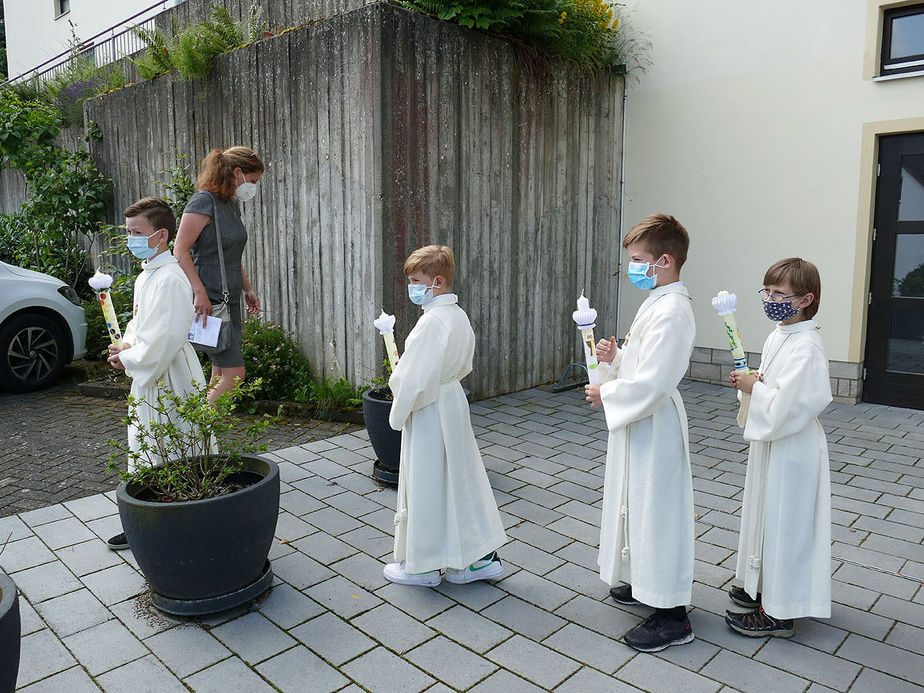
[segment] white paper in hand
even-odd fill
[[[188,341],[207,346],[216,347],[219,338],[221,325],[222,321],[218,318],[202,315],[198,321],[195,318],[189,330]]]

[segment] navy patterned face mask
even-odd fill
[[[799,313],[799,309],[794,309],[792,300],[774,302],[769,300],[763,299],[762,301],[764,310],[768,318],[777,322],[783,321],[793,317]]]

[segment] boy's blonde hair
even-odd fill
[[[682,267],[686,260],[689,247],[689,236],[686,230],[678,220],[672,216],[660,213],[651,215],[643,219],[634,226],[626,236],[623,242],[623,247],[627,248],[633,244],[640,244],[653,255],[660,256],[667,253],[672,256],[677,264],[678,269]]]
[[[801,296],[811,292],[814,296],[814,301],[802,310],[807,319],[813,318],[817,313],[820,302],[821,289],[820,276],[816,266],[812,263],[801,258],[794,257],[780,260],[775,263],[766,271],[763,281],[765,286],[787,283],[796,295]]]
[[[406,276],[416,272],[422,273],[433,278],[440,274],[445,280],[448,287],[453,283],[455,264],[453,250],[447,246],[437,245],[429,245],[416,250],[406,259],[403,270]]]

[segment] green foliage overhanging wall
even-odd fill
[[[398,0],[399,5],[455,23],[465,28],[486,30],[504,35],[555,55],[563,57],[589,69],[613,69],[621,60],[615,41],[618,22],[613,9],[616,4],[601,0]]]

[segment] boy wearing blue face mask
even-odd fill
[[[621,349],[615,347],[615,340],[602,340],[597,348],[603,383],[584,388],[592,408],[602,404],[609,432],[598,564],[602,580],[611,586],[611,596],[620,604],[644,604],[656,609],[644,622],[624,635],[626,643],[639,651],[652,652],[693,641],[694,635],[685,609],[691,600],[693,572],[693,492],[685,409],[677,388],[687,369],[696,333],[690,297],[679,276],[688,253],[689,237],[683,226],[672,216],[656,214],[643,219],[627,235],[623,244],[629,256],[629,278],[633,285],[650,293],[638,310]]]
[[[460,380],[471,372],[475,338],[469,320],[451,289],[455,264],[451,248],[433,245],[416,250],[404,263],[410,301],[423,307],[423,314],[407,338],[405,350],[388,381],[394,397],[389,420],[392,428],[402,433],[393,563],[384,566],[383,577],[397,584],[435,586],[445,577],[452,584],[497,578],[504,572],[496,551],[507,539],[471,426],[469,407]]]
[[[143,402],[157,402],[158,388],[165,387],[180,395],[192,392],[194,382],[201,387],[205,382],[202,369],[187,336],[194,316],[192,287],[169,247],[176,230],[175,214],[166,202],[157,198],[144,198],[129,206],[124,213],[128,234],[127,245],[131,253],[142,262],[142,270],[135,282],[133,300],[133,316],[125,329],[121,348],[110,344],[108,362],[113,368],[124,371],[132,378],[131,395],[141,403],[136,411],[141,427],[159,415]],[[129,448],[134,452],[141,452],[137,428],[131,424],[128,429]],[[129,548],[124,533],[120,533],[108,541],[107,545],[114,550]],[[146,452],[147,463],[155,465],[165,462],[154,451]]]
[[[794,632],[793,619],[807,617],[830,618],[830,472],[825,434],[817,418],[832,400],[826,354],[815,320],[821,290],[819,273],[813,264],[799,258],[787,258],[768,268],[760,291],[766,316],[778,324],[763,345],[760,369],[755,373],[732,373],[730,378],[745,408],[744,438],[750,443],[744,492],[736,574],[736,579],[744,585],[730,588],[729,598],[750,611],[726,613],[725,621],[733,630],[750,637],[791,637]]]

